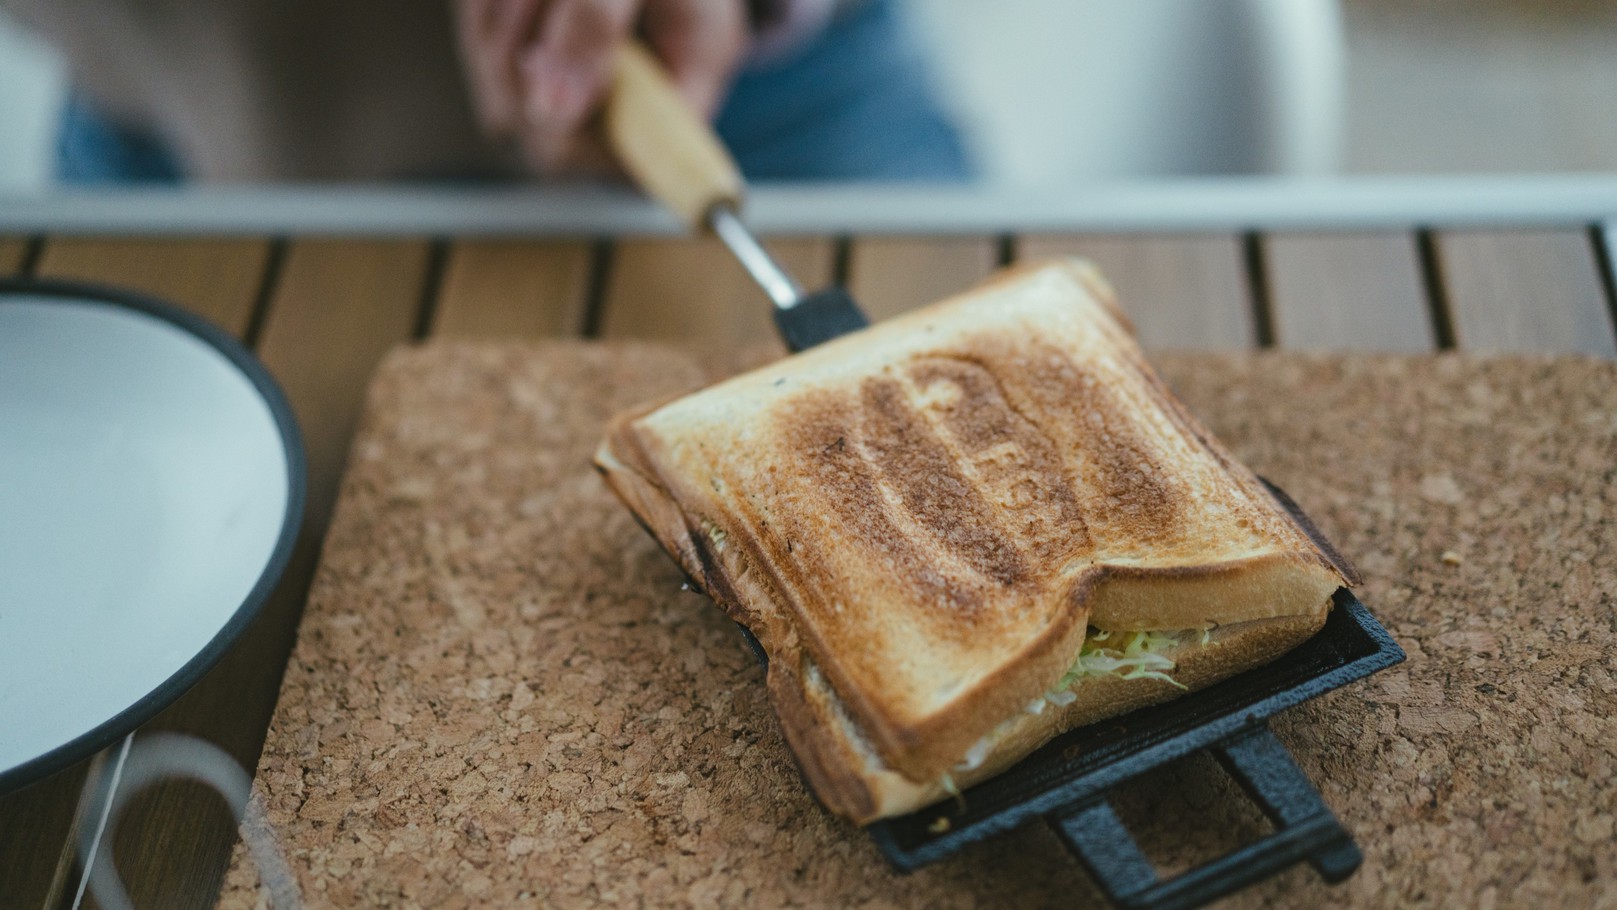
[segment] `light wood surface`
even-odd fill
[[[457,242],[451,247],[433,317],[431,333],[440,336],[504,336],[535,337],[579,334],[583,330],[593,257],[592,245],[586,242],[561,243],[518,240],[473,240]]]
[[[1607,357],[1617,356],[1617,335],[1590,233],[1582,228],[1561,230],[1440,232],[1435,239],[1440,276],[1459,346],[1473,349],[1581,353]]]
[[[967,290],[990,273],[998,263],[998,241],[991,237],[877,237],[855,239],[850,243],[847,280],[849,292],[874,322]]]
[[[21,268],[26,258],[29,246],[29,242],[26,238],[7,236],[0,238],[0,276],[10,276],[16,274]]]
[[[35,270],[37,276],[108,284],[152,295],[199,314],[239,338],[246,332],[261,287],[271,243],[260,239],[80,238],[53,238],[45,244]]]
[[[728,350],[738,350],[776,341],[770,301],[716,239],[682,240],[641,239],[622,241],[615,248],[604,290],[601,330],[602,336],[693,341]],[[827,285],[831,278],[835,244],[827,238],[770,240],[766,245],[785,269],[810,291]]]
[[[744,188],[741,172],[710,126],[688,104],[678,92],[660,63],[639,42],[629,41],[620,48],[614,62],[613,82],[603,113],[606,136],[618,160],[639,185],[693,229],[702,229],[709,209],[722,202],[739,210]]]
[[[1262,245],[1268,284],[1268,299],[1277,346],[1292,348],[1416,352],[1434,349],[1436,343],[1415,235],[1410,232],[1279,234],[1265,238]]]
[[[55,908],[71,880],[73,851],[70,847],[79,795],[87,775],[88,763],[81,762],[14,793],[0,796],[0,908]]]
[[[310,522],[319,527],[329,514],[350,437],[362,405],[365,386],[376,363],[393,345],[411,338],[424,291],[429,248],[425,241],[312,240],[292,243],[270,305],[258,352],[284,389],[299,420],[308,454],[310,484],[307,510]]]
[[[1095,262],[1115,287],[1122,307],[1134,323],[1143,346],[1155,349],[1208,349],[1252,347],[1258,341],[1254,305],[1240,237],[1226,234],[1115,236],[1085,235],[1029,235],[1019,239],[1016,250],[1018,260],[1077,254]]]

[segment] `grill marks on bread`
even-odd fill
[[[909,518],[924,529],[957,558],[998,586],[1014,588],[1027,579],[1030,567],[1011,539],[996,525],[995,516],[978,487],[964,474],[962,463],[924,413],[915,408],[899,379],[884,376],[867,379],[860,388],[861,409],[860,429],[866,451],[885,482],[885,486],[896,494]]]
[[[835,774],[804,763],[824,796],[840,779],[879,789],[864,753],[809,748],[844,736],[791,708],[779,688],[808,686],[787,671],[813,663],[885,768],[911,781],[935,780],[977,740],[1049,687],[1068,669],[1088,624],[1106,616],[1114,629],[1172,628],[1300,616],[1317,625],[1338,574],[1250,473],[1230,459],[1156,380],[1098,278],[1086,266],[1069,262],[1019,268],[965,294],[624,420],[609,438],[603,464],[625,463],[608,476],[719,602],[754,629],[771,657],[771,684],[794,747],[849,763]],[[868,818],[868,801],[845,794],[830,801],[849,814]]]
[[[1058,407],[1062,401],[1075,418],[1070,424],[1077,433],[1073,455],[1084,465],[1086,478],[1093,492],[1096,513],[1112,528],[1126,528],[1130,542],[1149,544],[1177,534],[1181,526],[1179,518],[1187,503],[1185,495],[1174,482],[1160,455],[1143,436],[1137,423],[1124,417],[1133,405],[1095,374],[1081,369],[1056,351],[1036,351],[1032,359],[1028,386],[1039,394],[1060,398],[1050,403]]]
[[[916,362],[909,372],[926,405],[954,440],[960,460],[996,508],[1000,526],[1010,539],[1019,543],[1039,575],[1059,568],[1061,561],[1090,552],[1094,547],[1069,474],[1051,437],[1013,405],[1001,380],[981,361],[955,357],[927,357]]]
[[[1094,549],[1073,483],[1053,440],[1011,405],[999,380],[982,363],[950,357],[928,357],[863,381],[856,390],[807,392],[782,409],[778,438],[785,442],[784,456],[800,463],[814,490],[837,514],[849,535],[877,543],[895,572],[928,594],[941,609],[973,617],[988,599],[1041,587],[1067,562]]]
[[[972,358],[949,354],[923,356],[868,378],[854,390],[816,390],[797,397],[783,410],[779,436],[844,522],[852,535],[882,543],[894,567],[949,608],[972,613],[988,594],[1040,586],[1075,562],[1096,555],[1090,517],[1110,526],[1126,526],[1136,541],[1173,533],[1186,502],[1151,446],[1124,415],[1131,404],[1059,350],[1025,344],[1015,357],[999,357],[1002,345],[984,344],[989,356]],[[1054,415],[1056,426],[1041,426],[1026,414]],[[951,558],[939,562],[940,549]]]
[[[812,393],[796,403],[797,420],[781,434],[798,456],[811,490],[828,504],[842,525],[841,534],[870,543],[872,551],[883,556],[894,573],[904,578],[929,598],[965,613],[979,601],[974,592],[959,585],[952,585],[931,559],[916,550],[914,535],[899,525],[895,511],[889,507],[877,467],[860,448],[852,419],[855,415],[840,396]],[[785,527],[789,536],[805,542],[793,550],[802,560],[828,563],[816,555],[823,538],[810,527]]]

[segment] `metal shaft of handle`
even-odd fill
[[[790,310],[803,300],[804,292],[801,286],[779,265],[740,219],[730,205],[720,204],[710,209],[707,216],[708,224],[736,257],[743,267],[768,296],[779,310]]]

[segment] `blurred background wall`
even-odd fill
[[[1617,170],[1617,107],[1611,91],[1617,84],[1617,1],[1594,0],[1346,0],[1349,71],[1347,167],[1351,170],[1379,172],[1562,171]]]
[[[1617,170],[1617,2],[1608,0],[1101,0],[907,0],[919,32],[933,48],[937,74],[993,181],[1046,186],[1100,177],[1196,173],[1433,172]],[[48,181],[50,140],[65,84],[61,63],[44,47],[0,20],[0,190],[37,189]]]
[[[59,58],[44,44],[14,27],[0,11],[0,191],[36,189],[47,184],[51,171],[50,140],[65,93],[65,68]]]
[[[1267,161],[1270,170],[1311,172],[1328,166],[1350,173],[1432,173],[1617,171],[1617,0],[1134,0],[1124,3],[1101,0],[909,0],[916,20],[938,52],[939,69],[995,178],[1016,183],[1044,183],[1076,173],[1153,173],[1171,169],[1173,132],[1153,151],[1129,155],[1131,131],[1108,121],[1126,116],[1130,105],[1152,104],[1153,83],[1186,64],[1186,53],[1217,61],[1221,54],[1249,53],[1248,63],[1268,69],[1270,108],[1295,117],[1289,124],[1257,124],[1293,147]],[[1227,61],[1200,69],[1212,79],[1182,81],[1177,101],[1253,86]],[[1322,50],[1336,28],[1344,89],[1337,109],[1330,101]],[[1085,95],[1083,78],[1100,71],[1118,82],[1108,96]],[[1086,33],[1086,23],[1105,10],[1114,14],[1105,36]],[[1200,110],[1227,111],[1230,105],[1212,102]],[[1142,113],[1133,129],[1161,113]],[[1335,117],[1335,129],[1319,121]]]

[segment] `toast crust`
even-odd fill
[[[1077,701],[1032,716],[1021,712],[1028,699],[1000,705],[999,718],[1016,717],[1018,722],[976,769],[960,772],[953,769],[981,734],[965,742],[951,738],[940,763],[909,773],[890,766],[846,706],[838,691],[792,632],[744,605],[775,594],[768,575],[747,564],[743,549],[727,549],[716,558],[699,533],[693,533],[675,505],[640,473],[604,450],[599,457],[611,488],[660,531],[655,532],[686,571],[729,616],[749,629],[771,657],[766,681],[787,740],[811,789],[829,810],[860,824],[922,808],[949,795],[941,780],[947,772],[960,789],[988,779],[1064,731],[1178,697],[1186,691],[1157,680],[1099,676],[1084,679],[1072,689]],[[1327,575],[1312,609],[1302,614],[1255,619],[1210,629],[1205,645],[1198,641],[1162,653],[1176,664],[1172,676],[1190,692],[1271,661],[1318,632],[1327,618],[1335,577]],[[1131,596],[1148,599],[1153,588],[1222,581],[1244,587],[1254,565],[1238,562],[1226,565],[1162,570],[1096,567],[1088,577],[1085,589],[1109,589],[1123,582]],[[1066,672],[1083,641],[1082,629],[1074,642],[1063,642],[1061,672]],[[1203,627],[1198,625],[1156,625],[1165,631]]]
[[[918,782],[882,764],[830,687],[818,683],[811,668],[777,684],[772,663],[770,684],[789,742],[814,792],[828,809],[862,825],[884,817],[906,814],[950,797],[941,775]],[[1064,707],[1048,706],[1041,714],[1017,713],[1005,734],[975,769],[948,771],[955,789],[963,790],[1004,771],[1063,732],[1183,696],[1186,692],[1160,680],[1099,676],[1084,679],[1071,690],[1076,700]],[[1323,625],[1329,603],[1322,602],[1317,616],[1300,616],[1254,621],[1212,630],[1207,645],[1195,641],[1162,653],[1177,663],[1172,676],[1192,692],[1271,661],[1310,638]]]
[[[1072,663],[1090,626],[1121,631],[1245,628],[1265,661],[1303,638],[1250,630],[1316,628],[1345,574],[1249,471],[1234,461],[1177,402],[1150,370],[1097,274],[1085,265],[1065,262],[1012,269],[977,290],[741,376],[661,407],[637,410],[613,420],[596,460],[607,481],[709,595],[756,636],[770,658],[769,685],[790,742],[815,790],[836,811],[862,821],[896,811],[900,793],[920,799],[980,738],[1056,683]],[[1040,716],[1053,732],[1089,717],[1070,708]],[[1126,691],[1177,693],[1171,685],[1134,680]],[[1244,648],[1220,647],[1232,666],[1252,656]]]

